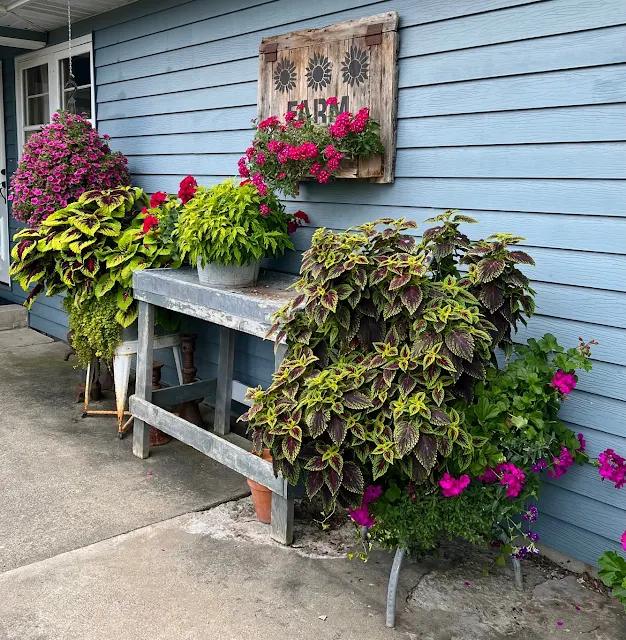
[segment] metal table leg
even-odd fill
[[[154,329],[154,306],[148,303],[139,301],[137,358],[135,395],[139,398],[150,402],[152,398],[152,376]],[[141,420],[135,420],[133,432],[133,454],[138,457],[144,459],[149,456],[150,425]]]
[[[387,596],[386,627],[393,628],[395,625],[396,597],[400,570],[405,556],[406,550],[405,548],[397,548],[395,554],[389,579]]]

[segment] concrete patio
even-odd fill
[[[63,359],[68,347],[26,328],[0,331],[0,435],[4,446],[0,450],[0,640],[176,640],[181,639],[262,640],[364,639],[475,640],[576,638],[618,640],[626,637],[626,618],[619,604],[583,587],[574,576],[551,575],[535,565],[525,565],[526,591],[515,593],[508,570],[493,569],[485,576],[482,569],[492,563],[486,554],[447,548],[436,561],[405,566],[401,579],[396,630],[384,627],[385,592],[391,557],[378,551],[367,564],[346,557],[353,535],[348,524],[328,534],[320,533],[302,517],[296,523],[295,548],[285,548],[270,541],[266,527],[255,521],[249,501],[245,480],[176,441],[156,449],[147,461],[132,457],[130,439],[117,440],[114,417],[81,419],[82,407],[73,402],[78,373]]]

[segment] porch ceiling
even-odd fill
[[[67,25],[67,0],[0,0],[0,27],[5,27],[25,30],[45,32]],[[137,0],[71,0],[71,10],[73,23],[110,10],[135,2]]]

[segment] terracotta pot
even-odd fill
[[[272,491],[266,487],[248,478],[247,482],[251,490],[254,505],[256,514],[259,521],[266,524],[271,524]],[[263,460],[270,462],[272,461],[271,451],[268,449],[263,449],[262,456]]]

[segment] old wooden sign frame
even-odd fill
[[[369,106],[371,116],[381,124],[381,138],[385,148],[384,154],[342,163],[338,177],[367,179],[372,182],[391,183],[394,179],[396,143],[398,72],[397,59],[399,42],[398,31],[398,13],[387,12],[373,16],[335,24],[319,29],[311,29],[263,38],[259,50],[258,117],[260,121],[272,115],[282,117],[287,110],[293,110],[297,104],[304,102],[315,121],[325,123],[327,116],[326,97],[338,96],[340,110],[355,113],[361,108]]]

